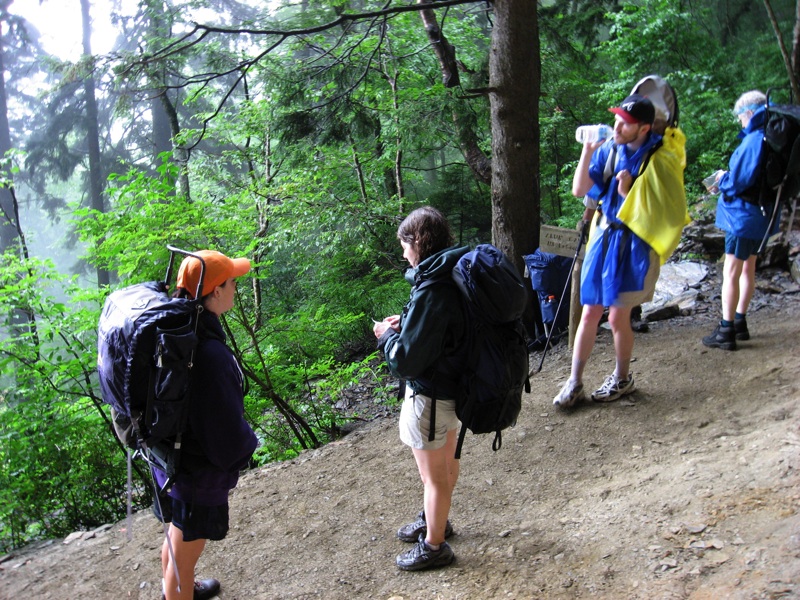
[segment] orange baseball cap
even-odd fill
[[[201,292],[203,296],[207,295],[230,278],[239,277],[249,272],[251,264],[248,258],[238,258],[232,259],[219,252],[211,250],[202,250],[195,253],[205,264],[205,272],[203,282],[203,288]],[[177,287],[186,289],[190,296],[194,299],[200,279],[202,267],[200,260],[192,256],[187,256],[181,263],[177,277]]]

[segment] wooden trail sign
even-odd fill
[[[580,238],[580,231],[552,226],[540,225],[540,241],[539,246],[542,251],[564,257],[573,258]],[[582,244],[572,272],[570,291],[570,311],[568,329],[568,346],[572,348],[582,309],[580,302],[580,273],[584,254],[585,244]]]
[[[571,258],[575,256],[575,249],[578,244],[580,232],[577,230],[545,225],[540,226],[540,249],[545,252]],[[584,256],[585,243],[581,248],[578,258],[582,260]]]

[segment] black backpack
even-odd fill
[[[769,98],[772,91],[768,91],[764,135],[762,143],[761,172],[753,194],[741,196],[746,200],[759,205],[765,217],[771,210],[770,221],[758,252],[763,251],[783,204],[800,195],[800,105],[792,104],[779,104],[771,105]]]
[[[107,297],[100,317],[98,329],[98,373],[103,401],[111,406],[114,428],[120,440],[148,463],[167,473],[167,482],[161,491],[168,491],[176,475],[180,460],[181,439],[186,425],[190,393],[190,377],[194,352],[198,342],[197,332],[199,315],[203,308],[198,300],[169,297],[168,289],[175,253],[194,256],[202,261],[201,276],[196,298],[201,298],[205,266],[200,256],[169,246],[171,254],[165,281],[154,281],[136,284],[113,292]]]
[[[495,433],[492,449],[498,451],[502,444],[502,430],[514,425],[521,410],[522,391],[530,392],[528,353],[525,332],[521,318],[528,301],[525,285],[513,263],[497,248],[489,244],[482,244],[462,256],[452,270],[452,279],[462,293],[468,325],[464,348],[465,363],[460,383],[461,392],[456,400],[456,413],[462,425],[454,458],[459,458],[467,429],[476,434]],[[419,283],[418,290],[439,281],[434,279]],[[431,417],[431,441],[435,422],[435,402]]]

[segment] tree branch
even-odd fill
[[[764,4],[766,8],[767,12],[778,41],[779,46],[789,78],[792,90],[793,96],[796,102],[800,97],[800,88],[793,68],[776,18],[772,8],[770,0],[764,0]]]

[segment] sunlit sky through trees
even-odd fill
[[[14,0],[8,12],[24,17],[37,28],[41,36],[41,42],[47,52],[63,60],[77,61],[82,53],[80,0]],[[106,54],[111,51],[119,31],[111,21],[111,12],[116,4],[116,13],[130,16],[136,13],[139,0],[90,0],[90,12],[93,28],[91,41],[92,53],[96,55]],[[185,19],[201,22],[216,22],[215,14],[209,9],[182,7],[181,14]],[[265,2],[265,6],[275,8],[281,2]]]
[[[81,27],[81,12],[79,0],[15,0],[8,11],[23,17],[38,29],[45,50],[63,60],[77,61],[82,52]],[[92,17],[93,29],[91,42],[93,54],[102,54],[110,51],[118,33],[111,23],[110,15],[112,0],[92,0],[90,11]],[[137,0],[124,0],[123,5],[128,5],[126,12],[134,12]]]

